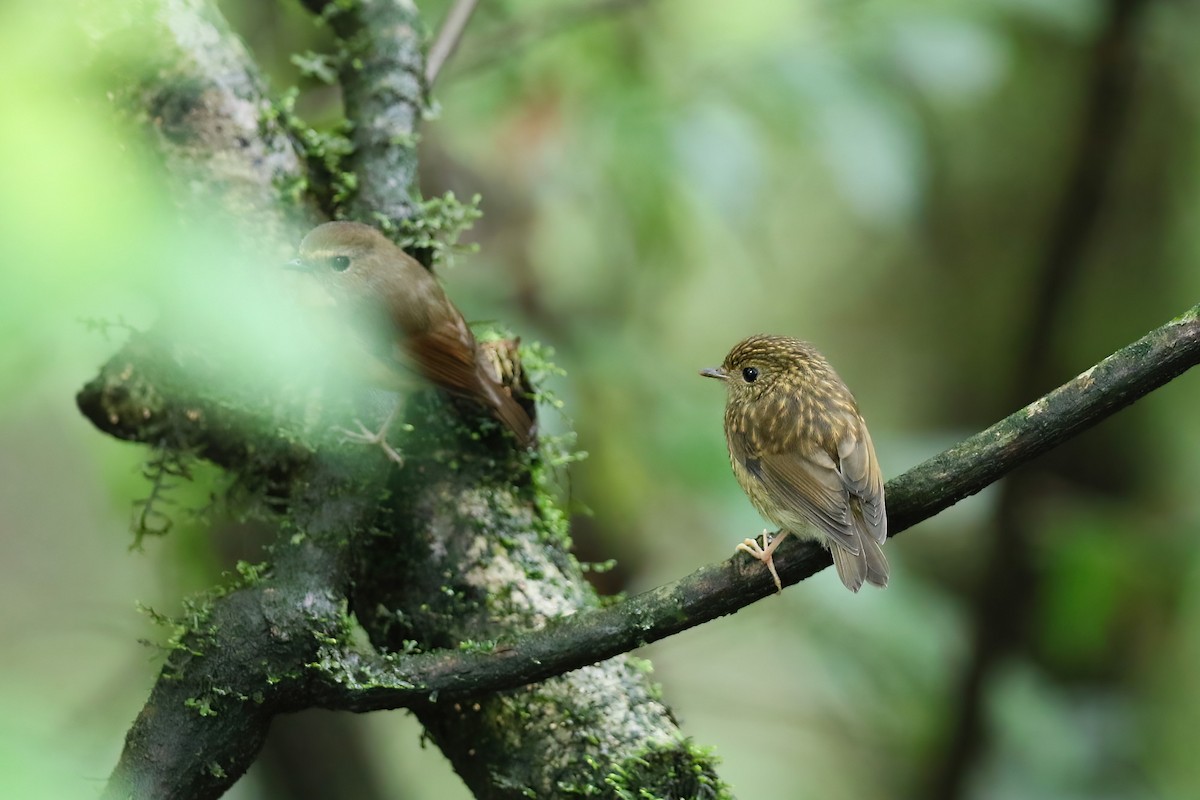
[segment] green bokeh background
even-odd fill
[[[1112,5],[1098,0],[903,0],[632,3],[561,27],[562,5],[544,0],[485,2],[436,93],[438,113],[422,129],[422,191],[484,195],[477,254],[459,260],[444,281],[470,319],[501,319],[524,338],[552,345],[568,375],[553,382],[565,412],[544,411],[547,430],[575,429],[588,456],[564,480],[581,558],[619,561],[602,588],[636,593],[721,558],[762,524],[729,475],[720,427],[721,390],[695,375],[750,332],[790,333],[817,343],[857,394],[889,478],[1008,412],[1051,227],[1078,141],[1092,49]],[[139,639],[163,640],[137,604],[171,613],[247,553],[230,524],[213,531],[185,511],[203,505],[215,475],[181,491],[171,534],[129,553],[131,505],[148,491],[140,472],[146,450],[101,436],[74,409],[73,394],[120,344],[79,322],[89,317],[144,325],[195,288],[179,266],[222,246],[199,225],[179,227],[153,154],[111,119],[105,77],[89,70],[76,28],[41,5],[13,2],[0,9],[0,192],[5,284],[0,309],[0,796],[57,798],[98,794],[161,662]],[[1040,589],[1027,635],[985,688],[987,743],[960,796],[974,799],[1200,797],[1200,763],[1193,754],[1200,709],[1200,378],[1188,374],[1043,460],[1019,514]],[[916,798],[943,753],[972,639],[971,593],[986,575],[998,493],[990,489],[892,541],[893,586],[850,597],[831,573],[644,651],[685,731],[723,757],[722,775],[741,797]],[[1112,162],[1092,166],[1112,174],[1075,279],[1062,294],[1045,351],[1052,387],[1194,304],[1200,295],[1200,6],[1161,0],[1139,4],[1128,121]],[[466,797],[447,765],[402,712],[362,716],[311,714],[279,721],[264,759],[228,796],[236,798],[330,796],[332,784],[288,785],[304,765],[322,764],[345,796]],[[300,85],[300,111],[319,123],[337,117],[337,93],[300,75],[287,56],[329,44],[295,2],[229,3],[220,4],[270,77],[273,94]],[[432,28],[447,4],[419,3]]]

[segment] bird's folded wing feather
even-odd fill
[[[418,371],[434,384],[451,391],[469,396],[480,396],[481,388],[474,341],[464,322],[459,324],[449,322],[404,340],[403,350],[414,363]]]
[[[809,523],[827,533],[835,543],[856,555],[860,549],[853,531],[853,520],[846,489],[832,459],[821,450],[808,455],[795,452],[764,454],[759,457],[757,474],[764,483],[773,499]]]
[[[856,415],[847,419],[846,431],[838,443],[838,469],[845,489],[858,500],[867,531],[876,542],[884,542],[887,537],[886,514],[882,476],[871,438],[861,418]]]
[[[407,341],[405,348],[419,370],[428,380],[449,391],[481,402],[493,410],[502,422],[513,431],[522,447],[531,441],[533,424],[529,416],[505,388],[486,369],[480,361],[476,343],[465,323],[460,319],[436,327]]]

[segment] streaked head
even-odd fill
[[[731,349],[720,367],[701,369],[701,375],[718,379],[725,383],[731,401],[737,399],[756,399],[770,392],[777,386],[796,386],[820,378],[828,368],[822,356],[807,342],[784,336],[754,335],[740,342]]]

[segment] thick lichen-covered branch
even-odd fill
[[[120,15],[110,12],[116,4],[100,4],[107,15],[91,27],[96,63],[101,70],[114,75],[111,95],[121,115],[141,124],[141,130],[161,160],[175,199],[183,214],[209,216],[216,210],[241,224],[227,228],[245,252],[272,258],[293,238],[293,229],[316,221],[314,206],[300,190],[305,184],[304,164],[263,90],[263,80],[245,48],[209,0],[160,0],[147,4],[133,4]]]
[[[638,664],[624,657],[503,697],[468,691],[478,701],[465,706],[427,686],[444,681],[437,664],[455,669],[458,655],[492,649],[486,644],[598,605],[575,562],[563,553],[563,538],[540,518],[534,486],[519,478],[528,455],[495,449],[493,436],[480,436],[433,396],[409,401],[418,433],[405,440],[406,467],[394,470],[371,448],[310,447],[275,414],[277,406],[215,396],[202,360],[158,352],[152,338],[137,335],[79,394],[79,406],[98,427],[128,440],[162,443],[269,480],[276,507],[289,509],[268,580],[214,599],[204,617],[190,622],[182,644],[187,670],[168,664],[145,711],[135,723],[109,789],[112,796],[215,797],[247,768],[275,713],[307,707],[346,707],[341,689],[370,686],[407,689],[406,701],[479,796],[515,797],[530,789],[545,795],[559,780],[594,789],[618,778],[678,796],[698,796],[692,785],[719,793],[712,758],[684,739]],[[346,609],[352,610],[371,640],[349,636]],[[283,603],[270,628],[261,624],[263,603]]]
[[[310,706],[307,695],[296,691],[306,663],[314,659],[322,643],[343,636],[346,625],[345,602],[337,590],[346,572],[332,552],[311,539],[285,547],[272,574],[195,607],[185,635],[175,644],[147,702],[127,734],[125,746],[104,793],[105,798],[186,798],[193,800],[218,797],[247,770],[256,757],[275,714]]]
[[[446,425],[436,403],[412,402],[408,417],[416,432],[408,442],[409,459],[390,484],[392,519],[385,534],[358,541],[352,608],[376,648],[396,652],[415,642],[423,649],[484,652],[516,631],[532,629],[598,607],[599,601],[575,561],[566,554],[564,533],[542,516],[536,483],[521,478],[524,454],[512,461],[498,458],[496,449],[458,424]],[[477,693],[470,704],[453,703],[453,693],[425,692],[412,707],[430,735],[477,797],[502,798],[564,796],[567,785],[588,796],[614,796],[612,780],[637,775],[631,786],[649,796],[692,797],[720,793],[712,758],[686,742],[640,665],[624,655],[581,670],[507,693]],[[327,691],[331,682],[314,675],[314,690]]]
[[[417,165],[417,127],[425,108],[424,63],[419,12],[413,3],[394,0],[357,0],[351,3],[320,0],[305,0],[306,6],[326,19],[339,39],[338,76],[343,93],[346,117],[354,123],[350,135],[353,149],[344,166],[354,185],[338,212],[342,216],[381,226],[391,232],[414,215]]]
[[[517,453],[504,436],[468,425],[479,414],[461,414],[432,394],[406,408],[421,416],[418,435],[405,442],[406,465],[399,470],[364,447],[355,452],[332,441],[331,394],[270,385],[275,366],[232,376],[221,373],[224,348],[182,325],[135,335],[78,395],[79,408],[101,431],[218,464],[251,485],[262,513],[279,521],[279,534],[265,578],[215,596],[187,626],[135,724],[107,790],[114,797],[216,797],[253,761],[274,715],[320,704],[328,673],[355,674],[345,659],[331,665],[328,653],[345,653],[354,638],[365,657],[387,665],[375,651],[458,650],[462,642],[486,642],[598,604],[575,563],[541,516],[542,501],[531,478],[534,456]],[[686,741],[637,662],[621,657],[590,670],[460,708],[426,695],[417,714],[477,797],[508,797],[572,793],[590,796],[714,796],[722,792],[711,757]],[[256,255],[288,239],[246,206],[257,203],[271,215],[270,195],[305,200],[303,176],[240,164],[241,154],[259,152],[256,135],[277,137],[278,112],[259,95],[253,70],[213,4],[199,0],[163,0],[152,20],[182,34],[178,43],[229,56],[215,64],[197,55],[168,52],[162,74],[181,86],[159,86],[150,72],[128,105],[147,97],[155,132],[185,207],[224,206],[236,213],[239,238],[270,246],[245,248]],[[346,50],[341,74],[354,139],[353,174],[370,177],[340,212],[386,225],[408,217],[415,164],[413,130],[421,103],[419,36],[411,3],[365,0],[327,5],[329,18]],[[348,610],[358,617],[366,636],[351,637]],[[190,65],[210,64],[217,75],[187,75]],[[240,179],[246,184],[227,199],[220,190]],[[190,185],[203,196],[189,200]]]
[[[737,555],[719,564],[707,566],[676,582],[604,608],[553,621],[539,630],[503,638],[488,652],[420,655],[407,659],[372,664],[370,657],[349,656],[362,675],[373,674],[372,680],[352,681],[344,670],[331,670],[321,676],[321,705],[359,711],[421,704],[431,695],[459,699],[519,686],[591,664],[733,612],[774,592],[773,585],[759,563]],[[1110,356],[1062,386],[992,426],[888,482],[889,534],[895,535],[993,483],[1007,473],[1105,419],[1200,362],[1200,310],[1198,306]],[[788,540],[777,551],[776,564],[785,585],[801,581],[832,563],[827,552],[813,543]]]

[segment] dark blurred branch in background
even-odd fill
[[[1065,177],[1065,184],[1048,225],[1046,241],[1033,275],[1032,302],[1027,324],[1023,326],[1008,403],[1010,408],[1043,390],[1056,370],[1054,341],[1059,313],[1081,274],[1100,212],[1106,200],[1120,159],[1120,145],[1128,122],[1132,85],[1137,73],[1137,37],[1139,14],[1148,3],[1143,0],[1108,0],[1104,24],[1091,50],[1090,63],[1085,73],[1084,99],[1074,141],[1067,151],[1074,155]],[[942,751],[933,757],[927,785],[918,796],[940,800],[956,800],[967,795],[968,777],[989,747],[984,707],[992,674],[1004,660],[1025,647],[1031,615],[1040,600],[1040,581],[1033,559],[1029,509],[1043,474],[1022,469],[1002,483],[991,543],[984,558],[985,578],[973,597],[971,631],[973,644],[957,690],[957,698],[948,704],[954,715],[947,727]]]

